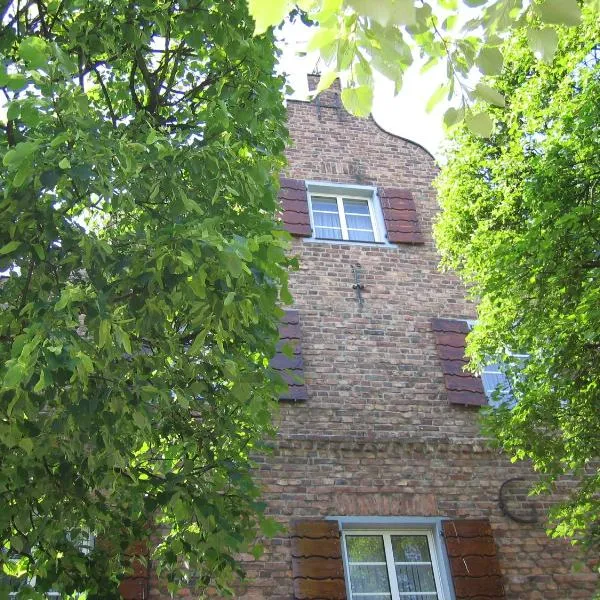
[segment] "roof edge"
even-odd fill
[[[394,138],[402,140],[411,144],[423,150],[433,161],[438,166],[439,166],[436,158],[432,152],[428,150],[425,146],[409,138],[396,134],[389,131],[379,124],[371,112],[366,119],[372,121],[377,128],[384,133]],[[306,100],[291,98],[285,98],[286,103],[291,102],[302,104],[312,104],[312,100]]]

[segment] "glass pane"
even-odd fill
[[[429,594],[425,593],[419,594],[418,595],[410,593],[400,593],[400,598],[403,600],[438,600],[438,596],[437,593],[433,593]]]
[[[369,215],[369,207],[367,201],[343,199],[344,209],[345,213],[351,213],[363,215]]]
[[[313,211],[321,210],[322,211],[327,211],[338,212],[337,204],[337,200],[334,198],[330,198],[314,196],[311,196],[311,200]]]
[[[346,536],[346,543],[349,562],[379,562],[386,563],[383,540],[382,536],[374,535],[369,536]]]
[[[370,231],[359,231],[350,229],[348,232],[349,240],[356,241],[375,241],[374,234]]]
[[[337,239],[342,239],[342,233],[340,223],[339,214],[325,213],[317,211],[313,211],[313,217],[315,228],[315,236],[320,238]]]
[[[497,401],[500,402],[510,402],[512,394],[510,385],[506,376],[500,370],[500,364],[494,364],[492,365],[487,365],[482,372],[482,380],[486,396],[488,397],[488,400],[496,400],[493,396],[494,392],[498,389],[500,395],[498,396]]]
[[[353,595],[356,593],[389,593],[390,591],[387,568],[386,565],[376,566],[378,565],[350,565],[350,579]]]
[[[391,594],[387,593],[388,594],[360,594],[352,593],[352,600],[388,600],[391,598]]]
[[[427,536],[423,535],[406,535],[404,536],[391,536],[392,545],[395,562],[431,562],[431,559],[428,544]]]
[[[429,565],[420,565],[396,565],[396,574],[398,582],[399,592],[436,592],[435,582],[432,567]]]
[[[355,216],[346,214],[346,220],[348,229],[359,229],[372,231],[372,225],[370,217],[366,216]]]

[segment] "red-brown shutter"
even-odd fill
[[[294,236],[309,237],[312,235],[306,187],[304,180],[291,179],[281,177],[280,182],[279,198],[282,209],[282,219],[285,229]]]
[[[448,396],[448,402],[457,404],[481,406],[487,404],[487,401],[481,379],[482,378],[462,369],[468,362],[465,356],[466,336],[469,331],[468,323],[463,320],[457,320],[434,318],[432,322],[432,328],[435,335],[437,350],[441,364]]]
[[[496,546],[490,524],[486,518],[479,520],[451,520],[443,522],[443,531],[455,590],[456,600],[505,600],[505,596],[501,572],[496,550]]]
[[[144,542],[139,542],[131,546],[128,550],[126,556],[130,559],[133,572],[121,580],[119,587],[119,591],[123,600],[147,600],[149,597],[149,588],[150,566],[148,558],[147,547]]]
[[[317,520],[300,520],[292,523],[291,534],[292,567],[294,600],[346,600],[346,593],[339,527],[337,521]]]
[[[419,224],[414,200],[411,192],[407,190],[396,188],[381,188],[379,191],[380,201],[386,228],[388,241],[392,243],[423,244],[424,240],[422,234]]]
[[[288,385],[288,390],[280,396],[280,400],[297,401],[303,401],[308,399],[306,388],[304,384],[304,366],[301,348],[301,332],[299,314],[299,310],[286,310],[279,327],[280,341],[275,355],[271,361],[271,367],[279,371],[281,375]],[[293,348],[293,355],[290,357],[282,352],[282,346],[287,344]]]

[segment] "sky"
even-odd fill
[[[377,73],[375,79],[373,117],[380,126],[391,133],[418,143],[423,146],[436,157],[441,157],[440,147],[444,140],[443,115],[449,104],[441,101],[431,113],[426,113],[425,106],[428,100],[440,83],[445,80],[445,67],[441,66],[430,71],[425,76],[419,73],[420,66],[416,64],[407,71],[400,95],[393,97],[394,84]],[[298,55],[312,34],[312,30],[297,22],[286,24],[280,34],[282,54],[280,61],[280,70],[286,74],[288,82],[295,91],[290,97],[296,99],[307,99],[308,88],[306,75],[319,67],[317,54],[313,54],[302,57]]]

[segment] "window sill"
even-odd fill
[[[364,241],[345,240],[322,238],[306,237],[302,239],[309,243],[322,243],[334,245],[362,246],[365,247],[380,247],[397,248],[397,244],[392,244],[386,241],[384,242]]]

